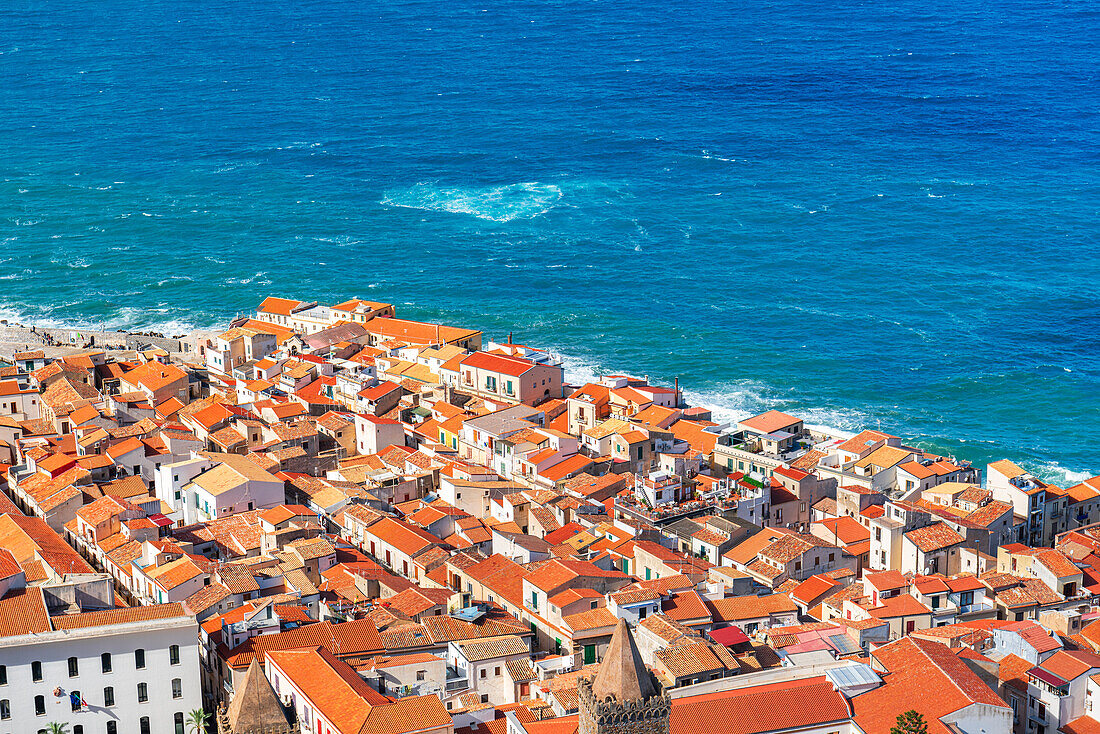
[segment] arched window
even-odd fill
[[[8,699],[2,699],[0,702],[0,720],[7,720],[11,718],[10,703]]]
[[[144,649],[139,648],[135,650],[135,665],[137,669],[144,669],[146,664],[145,657],[145,653]]]
[[[180,649],[178,645],[172,645],[169,647],[170,659],[170,665],[180,665]]]
[[[42,665],[40,661],[33,661],[31,664],[32,680],[37,682],[43,680],[42,671]]]
[[[176,712],[174,715],[174,734],[185,734],[184,725],[184,716],[182,712]]]
[[[113,687],[104,687],[104,692],[103,694],[105,707],[113,707],[115,704],[115,698],[114,691]]]
[[[36,695],[34,699],[35,714],[40,716],[45,715],[46,711],[45,702],[44,696],[40,695]]]
[[[101,653],[101,664],[103,673],[108,673],[112,672],[112,657],[110,653]]]
[[[83,730],[83,726],[79,724],[73,726],[73,734],[84,734]]]
[[[172,691],[172,697],[175,699],[182,698],[182,681],[180,678],[176,678],[171,681]]]
[[[142,682],[137,684],[137,697],[139,703],[144,703],[148,701],[147,683]]]
[[[113,720],[108,720],[106,730],[107,734],[117,734],[117,722]]]
[[[79,665],[77,657],[69,657],[67,662],[68,664],[68,673],[69,677],[77,677],[79,674]]]
[[[78,712],[82,709],[82,698],[79,690],[74,690],[70,692],[71,711]]]
[[[145,716],[139,719],[139,724],[140,734],[150,734],[150,726],[149,717]]]

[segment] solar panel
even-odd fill
[[[843,690],[864,687],[871,687],[881,684],[882,680],[869,665],[859,663],[851,663],[842,667],[833,668],[826,671],[826,677],[838,688]]]
[[[842,633],[826,637],[826,641],[841,655],[856,653],[861,651],[861,647],[845,634]]]

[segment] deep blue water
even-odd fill
[[[395,302],[403,315],[472,325],[571,355],[570,364],[681,380],[692,396],[735,413],[775,406],[839,428],[879,427],[979,462],[1007,456],[1048,475],[1100,471],[1090,433],[1100,414],[1100,249],[1097,234],[1100,212],[1100,10],[1090,2],[758,1],[728,3],[454,0],[447,2],[52,2],[9,0],[0,9],[0,313],[27,323],[81,322],[112,326],[203,327],[252,308],[269,293],[330,301],[352,295]]]

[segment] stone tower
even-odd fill
[[[240,691],[233,697],[227,709],[223,707],[217,712],[216,721],[218,734],[298,734],[299,728],[297,722],[292,722],[260,666],[258,660],[254,658],[250,665]]]
[[[659,685],[642,661],[631,632],[625,620],[620,619],[607,652],[594,679],[583,679],[578,682],[579,704],[579,734],[669,734],[670,724],[671,698],[659,690]]]

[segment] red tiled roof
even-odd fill
[[[786,596],[779,593],[763,596],[752,595],[736,597],[731,597],[705,602],[716,622],[737,622],[749,619],[763,618],[773,614],[782,613],[793,613],[797,611],[796,605]]]
[[[884,619],[925,614],[930,614],[931,610],[914,597],[907,594],[902,594],[897,596],[886,598],[880,598],[880,606],[867,610],[872,617],[879,619]]]
[[[1100,667],[1100,655],[1091,652],[1079,651],[1058,651],[1042,662],[1038,667],[1068,682],[1092,670]]]
[[[372,621],[366,619],[340,623],[322,622],[275,634],[259,636],[249,639],[231,651],[226,662],[233,668],[247,667],[256,656],[262,657],[268,650],[285,650],[320,645],[340,655],[359,655],[380,653],[385,649],[377,628]]]
[[[872,654],[890,674],[884,677],[884,685],[851,699],[856,723],[868,734],[885,734],[895,725],[898,712],[913,709],[924,715],[930,734],[947,734],[954,731],[940,722],[941,718],[973,704],[981,704],[1007,710],[1007,704],[962,660],[944,644],[907,637],[878,649]]]
[[[710,620],[711,614],[703,597],[693,590],[673,594],[667,599],[662,602],[662,612],[671,619],[682,623],[699,619]]]
[[[10,592],[0,599],[0,637],[46,632],[52,629],[41,588],[33,587]]]
[[[814,575],[804,581],[792,590],[789,595],[793,599],[806,605],[811,605],[824,595],[832,591],[841,584],[825,575]]]
[[[529,360],[511,356],[492,354],[484,352],[475,352],[461,361],[462,365],[513,376],[520,376],[531,369],[535,364]]]
[[[928,553],[943,549],[963,542],[964,538],[943,522],[938,522],[931,525],[909,531],[905,535],[921,552]]]
[[[754,430],[769,434],[801,421],[802,420],[776,410],[770,410],[766,412],[740,421],[739,425],[746,426]]]
[[[835,722],[846,722],[850,715],[847,701],[824,676],[770,684],[673,699],[669,729],[676,734],[713,734],[718,723],[723,734],[740,734],[822,728]]]
[[[180,602],[164,604],[113,609],[68,615],[53,616],[52,621],[55,629],[74,629],[185,617],[190,617]]]
[[[897,570],[891,570],[887,571],[874,573],[866,573],[863,578],[868,582],[876,589],[880,591],[899,589],[906,587],[908,583],[904,576]]]

